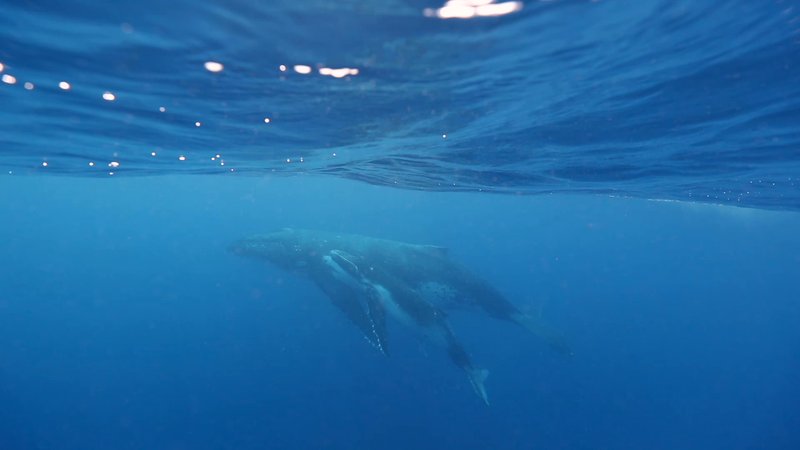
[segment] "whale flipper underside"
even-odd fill
[[[380,304],[369,296],[367,292],[342,284],[335,280],[324,278],[315,280],[320,288],[337,308],[341,310],[348,319],[360,330],[364,337],[375,349],[388,356],[389,350],[387,339],[386,314]]]

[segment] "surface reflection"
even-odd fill
[[[422,13],[427,17],[432,17],[442,19],[469,19],[477,17],[488,17],[501,16],[514,13],[520,11],[523,5],[521,1],[511,1],[496,3],[492,0],[450,0],[445,3],[445,5],[437,9],[431,8],[426,8]]]

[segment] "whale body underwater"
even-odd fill
[[[429,245],[419,245],[352,234],[286,228],[272,233],[253,235],[242,239],[229,246],[232,252],[272,263],[280,268],[310,278],[361,332],[369,343],[383,354],[388,355],[387,320],[395,320],[410,327],[445,349],[452,362],[465,373],[475,393],[488,405],[488,397],[484,383],[489,371],[476,367],[450,327],[447,314],[454,310],[473,310],[497,319],[515,323],[531,331],[560,353],[571,354],[562,335],[536,317],[524,314],[492,286],[462,265],[449,258],[446,248]]]

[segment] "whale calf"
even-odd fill
[[[488,371],[473,366],[467,353],[455,336],[446,320],[446,314],[413,291],[408,289],[400,280],[392,279],[390,274],[379,274],[373,266],[368,272],[363,272],[360,265],[361,259],[355,256],[335,248],[322,258],[345,283],[356,286],[364,292],[366,297],[375,307],[388,312],[388,315],[409,326],[436,344],[445,348],[453,363],[465,372],[476,394],[488,405],[489,401],[484,384]],[[372,314],[368,307],[367,315]]]
[[[562,335],[537,318],[524,314],[498,291],[478,276],[450,258],[443,247],[413,244],[352,234],[286,228],[270,233],[249,236],[232,244],[230,250],[237,254],[267,261],[283,269],[309,277],[356,326],[371,345],[388,356],[387,318],[403,323],[444,348],[454,364],[465,372],[475,393],[488,405],[488,398],[484,384],[488,371],[476,368],[453,332],[447,320],[449,312],[463,309],[477,311],[494,318],[519,324],[534,333],[559,352],[571,353]]]

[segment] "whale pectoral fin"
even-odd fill
[[[558,331],[545,323],[537,317],[534,317],[520,313],[512,316],[512,320],[530,331],[542,339],[552,348],[560,353],[571,356],[573,353],[565,337]]]
[[[367,311],[372,327],[374,344],[384,355],[389,356],[386,322],[386,313],[379,299],[369,295],[366,301]]]
[[[347,285],[328,278],[319,278],[314,280],[332,302],[359,330],[367,342],[383,354],[387,355],[387,337],[385,321],[385,313],[377,308],[381,305],[370,306],[371,300],[363,291],[354,289]]]

